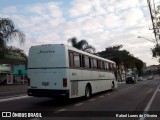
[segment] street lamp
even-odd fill
[[[154,39],[152,40],[146,38],[141,36],[136,37],[138,38],[142,38],[151,42],[155,43]]]

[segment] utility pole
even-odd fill
[[[154,22],[154,18],[152,12],[150,0],[147,0],[148,5],[149,9],[152,22],[154,35],[155,35],[155,38],[157,45],[158,45],[157,37],[156,36],[157,36],[156,31],[155,25]]]

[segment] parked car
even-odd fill
[[[150,76],[146,79],[151,80],[155,78],[152,76]]]
[[[139,81],[143,81],[143,78],[142,77],[138,77],[137,81],[138,80]]]
[[[126,84],[129,83],[136,83],[136,79],[134,77],[128,76],[126,79]]]
[[[0,81],[0,85],[3,84],[3,85],[7,84],[7,80],[5,79],[1,79]]]

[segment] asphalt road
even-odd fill
[[[26,87],[23,87],[23,89],[15,90],[14,92],[12,91],[8,91],[0,90],[0,110],[1,112],[6,111],[16,112],[20,112],[22,113],[27,111],[30,112],[39,112],[43,114],[41,115],[48,114],[53,117],[46,117],[42,116],[42,118],[27,118],[25,119],[34,120],[44,120],[42,119],[49,120],[73,120],[77,119],[79,120],[83,119],[90,120],[117,120],[121,119],[128,120],[126,119],[133,120],[156,120],[160,119],[160,118],[156,118],[156,115],[160,116],[160,108],[159,104],[160,96],[160,87],[159,89],[160,82],[160,78],[155,78],[154,80],[150,80],[138,81],[137,84],[131,84],[119,83],[118,85],[118,89],[114,91],[108,91],[100,93],[94,95],[89,99],[80,98],[71,100],[66,102],[53,99],[49,98],[44,98],[28,97],[26,94]],[[140,111],[146,115],[148,115],[147,117],[141,118],[139,116],[140,114],[135,111]],[[148,112],[153,110],[155,115],[154,115]],[[117,115],[119,117],[116,117],[116,113]],[[124,116],[127,114],[127,117]],[[44,112],[47,111],[49,112]],[[143,112],[145,111],[146,113]]]
[[[16,84],[14,85],[0,85],[0,99],[13,97],[17,96],[26,95],[26,93],[28,85],[26,84]]]

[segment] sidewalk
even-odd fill
[[[118,84],[123,83],[125,83],[125,81],[121,81],[123,82],[119,81]]]

